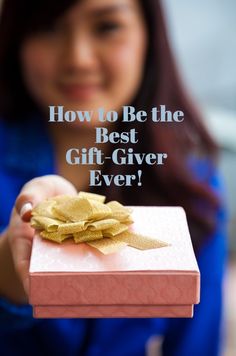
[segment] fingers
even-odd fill
[[[27,239],[18,237],[20,238],[14,240],[13,256],[14,264],[24,287],[24,289],[27,295],[29,294],[29,268],[30,260],[32,245],[32,240]]]
[[[17,273],[24,287],[25,292],[28,296],[29,286],[29,274],[28,276],[32,244],[34,233],[34,229],[30,227],[30,225],[22,221],[20,217],[14,209],[9,227],[7,231],[8,239],[14,265]]]
[[[66,194],[73,195],[77,194],[75,187],[68,181],[60,176],[52,175],[45,176],[33,179],[24,185],[15,203],[15,207],[12,212],[8,231],[9,241],[16,272],[17,272],[23,284],[26,293],[28,296],[29,284],[29,268],[34,230],[30,225],[26,223],[30,220],[32,210],[38,203],[47,198],[62,194]]]
[[[49,175],[37,178],[36,178],[25,184],[20,194],[16,200],[15,205],[16,210],[18,214],[19,214],[23,221],[29,221],[31,216],[31,209],[35,206],[41,201],[45,199],[56,195],[63,194],[68,194],[73,195],[77,193],[76,189],[70,182],[63,178],[59,176],[53,175]]]

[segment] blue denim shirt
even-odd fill
[[[216,233],[207,241],[198,254],[197,258],[201,274],[201,303],[195,307],[193,319],[136,318],[90,319],[33,319],[32,314],[32,309],[30,305],[16,305],[5,299],[0,297],[0,355],[36,355],[48,354],[52,355],[121,356],[137,356],[145,355],[145,349],[148,339],[154,335],[162,335],[164,340],[162,348],[163,355],[184,356],[214,356],[220,354],[222,339],[222,283],[224,272],[226,253],[225,211],[223,207],[218,213],[218,227]],[[0,120],[0,227],[2,231],[8,224],[10,213],[16,198],[23,184],[34,177],[56,173],[53,148],[48,134],[40,120],[34,120],[30,123],[10,126],[5,124]],[[205,179],[206,174],[209,170],[209,163],[204,160],[190,164],[198,179]],[[209,184],[218,194],[222,194],[222,187],[218,172],[214,171],[209,179]]]

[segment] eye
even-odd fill
[[[103,35],[110,34],[116,32],[122,28],[121,24],[117,22],[111,21],[106,21],[101,23],[96,26],[96,32],[99,34]]]

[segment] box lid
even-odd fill
[[[170,246],[143,251],[129,246],[124,247],[118,252],[109,255],[105,255],[84,243],[76,244],[70,239],[60,245],[43,239],[39,235],[34,236],[30,265],[30,303],[36,305],[58,305],[99,304],[103,305],[122,304],[193,304],[199,302],[199,294],[200,274],[192,246],[185,213],[181,207],[132,207],[133,211],[132,215],[135,222],[132,227],[134,231],[167,242]]]

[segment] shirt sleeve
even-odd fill
[[[2,297],[0,297],[0,333],[4,331],[14,330],[26,328],[30,327],[38,321],[32,317],[32,308],[30,305],[26,304],[17,305]]]
[[[31,161],[23,159],[24,156],[21,150],[18,158],[21,158],[18,162],[15,155],[18,151],[18,148],[27,136],[31,137],[28,130],[27,132],[23,126],[20,132],[16,131],[13,138],[12,137],[13,127],[9,129],[0,116],[0,197],[0,201],[5,203],[0,205],[0,235],[8,224],[10,213],[16,197],[20,188],[29,178],[33,178],[31,170],[22,168],[23,161],[26,161],[26,165]],[[40,319],[33,318],[32,307],[28,304],[15,304],[0,295],[0,338],[4,336],[4,332],[23,329],[35,325]],[[13,170],[12,164],[16,162],[16,160],[22,171]],[[36,135],[42,142],[42,135]],[[22,132],[26,132],[24,137],[21,134]],[[22,141],[18,142],[20,138]],[[44,142],[42,146],[44,147]]]
[[[194,307],[194,317],[191,319],[168,319],[168,325],[163,344],[163,356],[171,355],[172,356],[194,356],[202,355],[215,356],[221,354],[224,334],[224,322],[223,318],[224,314],[223,305],[223,283],[225,271],[227,252],[227,216],[225,208],[223,204],[217,213],[217,225],[216,232],[207,241],[198,254],[197,259],[201,276],[201,282],[200,303]],[[223,182],[218,172],[212,175],[210,182],[210,186],[219,194],[223,196],[224,192]]]

